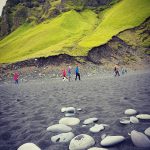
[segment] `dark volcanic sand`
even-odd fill
[[[9,82],[0,84],[0,150],[16,150],[21,145],[27,142],[32,142],[38,145],[43,150],[68,150],[68,144],[53,144],[50,139],[52,135],[56,135],[55,133],[47,132],[46,128],[51,125],[56,124],[62,118],[64,114],[60,112],[61,108],[65,106],[72,106],[76,108],[82,108],[82,111],[77,113],[75,117],[79,117],[81,121],[80,125],[73,127],[73,132],[77,135],[83,133],[93,136],[96,142],[95,146],[100,147],[100,136],[104,133],[111,135],[124,135],[127,139],[123,143],[108,149],[119,150],[145,150],[143,149],[134,147],[128,134],[130,132],[134,129],[142,132],[150,126],[150,121],[142,121],[138,124],[122,125],[120,124],[118,119],[125,116],[123,112],[125,109],[132,108],[136,109],[140,113],[150,113],[150,73],[139,73],[135,74],[130,74],[117,78],[109,76],[103,77],[94,77],[82,78],[82,81],[63,82],[61,79],[38,79],[34,81],[22,82],[18,86]],[[99,123],[109,124],[111,128],[107,128],[101,132],[94,134],[89,132],[89,127],[83,128],[82,125],[83,120],[92,117],[99,117]]]

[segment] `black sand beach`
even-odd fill
[[[81,77],[82,81],[63,82],[61,79],[38,79],[25,82],[20,82],[19,86],[11,82],[0,83],[0,150],[16,150],[21,145],[27,142],[32,142],[38,145],[43,150],[68,150],[68,144],[53,144],[50,139],[52,135],[56,135],[55,133],[47,132],[46,128],[51,125],[56,124],[65,115],[60,111],[62,107],[71,106],[77,108],[82,108],[82,111],[78,112],[75,116],[81,120],[80,124],[72,128],[75,135],[84,133],[93,136],[96,142],[95,146],[100,147],[100,138],[103,133],[110,135],[122,135],[126,137],[126,140],[121,144],[108,148],[111,150],[145,150],[147,149],[137,148],[133,145],[128,133],[135,129],[136,130],[142,132],[150,126],[150,121],[142,121],[138,124],[123,125],[119,123],[119,118],[126,116],[124,113],[125,109],[131,108],[135,109],[140,113],[146,113],[150,114],[150,72],[137,73],[124,75],[119,77],[105,76],[101,77],[101,75],[92,77]],[[86,118],[95,117],[99,118],[98,123],[103,123],[111,126],[99,133],[94,134],[89,131],[89,127],[82,127],[82,123]]]

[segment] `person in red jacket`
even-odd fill
[[[65,81],[67,78],[66,69],[63,69],[62,72],[63,81]]]
[[[14,75],[14,80],[17,85],[18,83],[19,77],[19,73],[17,72],[15,72]]]

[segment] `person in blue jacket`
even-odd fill
[[[75,71],[76,76],[75,79],[76,81],[78,76],[79,80],[80,80],[80,76],[78,64],[77,65]]]

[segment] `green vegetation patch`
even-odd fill
[[[9,62],[14,62],[44,56],[44,57],[61,54],[68,54],[72,56],[86,56],[90,49],[96,46],[99,46],[108,42],[113,36],[118,34],[118,33],[127,29],[132,28],[141,24],[144,20],[150,16],[150,10],[149,8],[150,4],[150,0],[123,0],[117,3],[112,7],[105,10],[98,15],[94,13],[94,11],[89,10],[85,10],[79,13],[73,10],[62,14],[55,18],[44,22],[38,25],[32,26],[29,24],[25,24],[23,25],[4,39],[0,41],[0,62],[4,63]],[[58,0],[57,3],[53,5],[60,4]],[[147,44],[146,40],[145,42],[146,46]]]
[[[44,56],[47,57],[47,56],[56,55],[63,53],[77,55],[81,52],[78,52],[74,54],[73,53],[77,51],[72,51],[72,48],[75,47],[79,40],[88,32],[92,31],[95,23],[97,22],[97,15],[91,11],[87,10],[81,13],[77,13],[77,12],[72,10],[72,11],[67,12],[54,19],[48,20],[38,25],[32,26],[28,24],[23,25],[4,39],[0,41],[0,62],[13,62],[32,58]],[[85,55],[83,51],[80,55]]]

